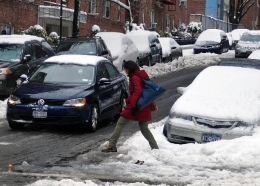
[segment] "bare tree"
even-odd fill
[[[254,0],[229,0],[230,7],[229,10],[228,14],[229,16],[229,22],[235,24],[239,24],[241,20],[249,10],[254,4]]]

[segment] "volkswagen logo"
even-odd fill
[[[44,105],[45,103],[46,102],[42,99],[39,99],[38,101],[38,105]]]

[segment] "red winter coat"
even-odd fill
[[[151,115],[151,109],[150,105],[147,106],[140,110],[136,112],[135,116],[132,115],[132,109],[135,108],[136,108],[136,104],[142,92],[142,88],[144,84],[141,78],[148,80],[149,78],[148,74],[143,70],[136,69],[134,73],[130,73],[128,74],[129,80],[129,90],[130,94],[126,100],[126,105],[125,109],[121,112],[121,116],[122,116],[127,119],[138,121],[150,121],[152,120]]]

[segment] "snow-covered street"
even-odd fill
[[[54,167],[50,170],[46,170],[43,174],[50,174],[54,172],[62,172],[64,176],[58,179],[47,178],[38,180],[30,186],[96,186],[100,185],[111,186],[117,185],[124,186],[135,186],[158,185],[162,186],[171,185],[209,186],[240,186],[244,185],[251,186],[255,186],[260,185],[260,144],[256,142],[260,140],[260,129],[256,130],[253,136],[247,136],[231,140],[225,140],[204,144],[189,144],[181,145],[169,143],[162,132],[167,117],[160,121],[152,123],[149,126],[159,146],[160,150],[151,150],[145,139],[140,132],[136,133],[121,146],[118,146],[118,152],[106,154],[99,152],[107,143],[103,143],[99,148],[78,157],[76,161],[70,162],[70,167]],[[213,54],[202,54],[192,55],[192,49],[185,49],[183,57],[166,64],[157,64],[152,67],[144,67],[151,78],[161,76],[170,72],[179,70],[195,66],[212,65],[217,64],[221,57],[231,58],[234,57],[234,50],[221,55]],[[5,118],[6,101],[0,101],[0,128],[2,124],[1,119]],[[109,175],[105,182],[95,179],[86,179],[90,174],[103,175]],[[92,164],[88,161],[90,157],[104,160],[101,164],[97,165]],[[20,168],[30,168],[30,164],[24,162]],[[134,164],[138,160],[143,160],[145,164],[141,165]],[[8,145],[4,141],[0,141],[0,145]]]

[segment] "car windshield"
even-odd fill
[[[90,55],[95,55],[97,54],[96,45],[94,41],[92,43],[92,41],[90,42],[65,42],[60,44],[56,52],[58,55],[63,54],[73,54]]]
[[[21,60],[22,46],[21,44],[0,44],[0,61],[17,62],[19,62]]]
[[[249,42],[260,42],[260,34],[243,34],[240,39],[240,41]]]
[[[90,66],[90,65],[86,66],[74,64],[64,64],[48,63],[40,66],[34,74],[30,77],[29,81],[34,82],[43,83],[41,82],[48,83],[53,83],[72,84],[70,83],[77,84],[92,84],[94,80],[94,66]]]

